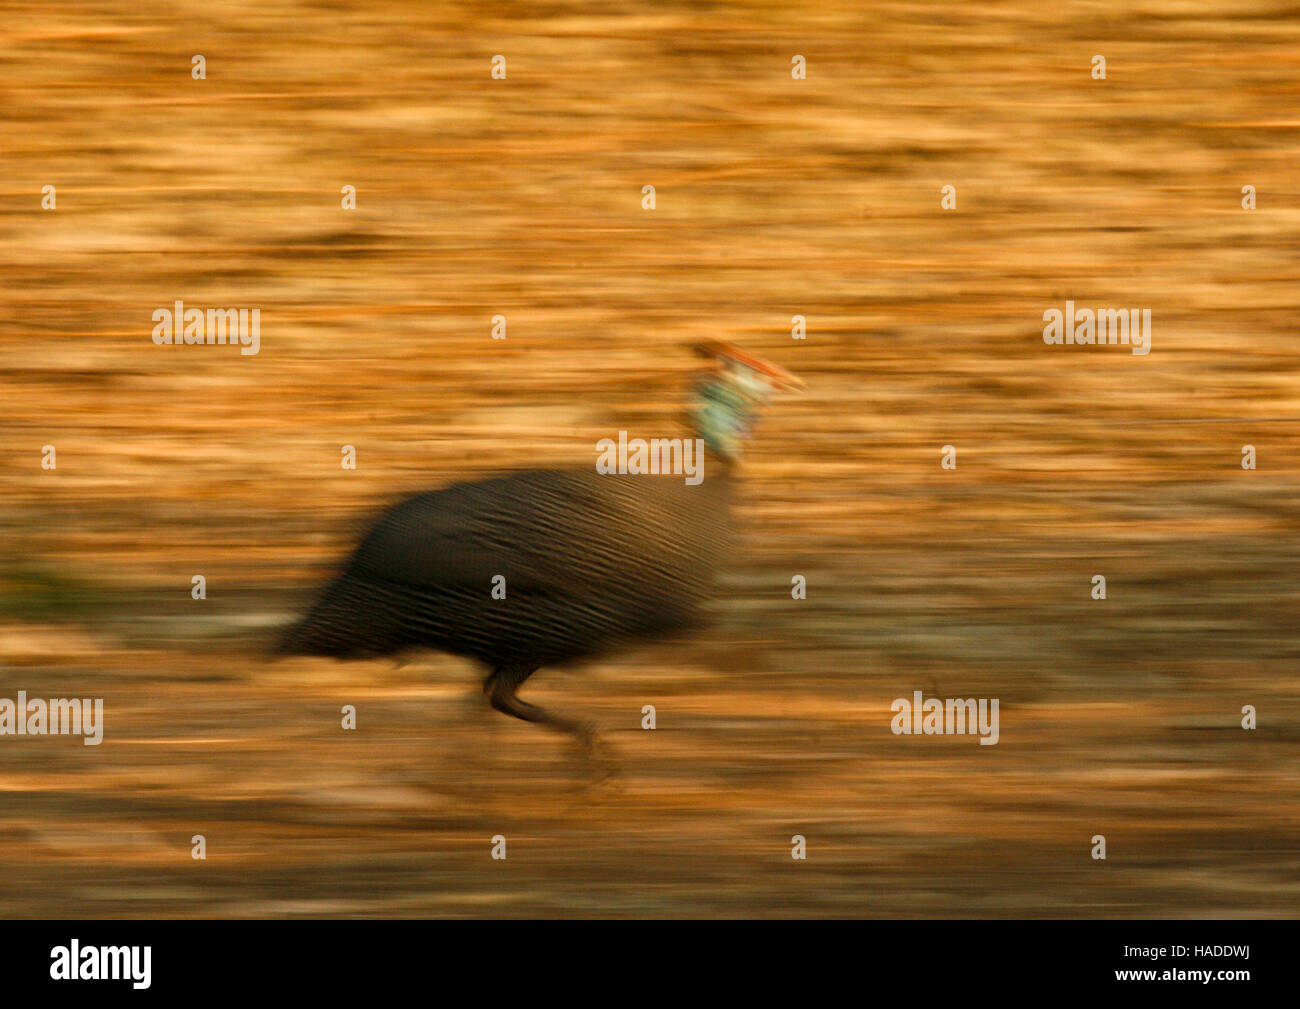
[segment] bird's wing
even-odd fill
[[[635,559],[625,556],[629,537],[637,537],[635,500],[620,490],[617,479],[564,470],[536,470],[457,485],[409,498],[388,510],[365,537],[352,558],[351,571],[365,577],[425,587],[450,588],[463,586],[487,591],[494,576],[504,575],[511,589],[561,595],[589,592],[626,579],[626,568]]]

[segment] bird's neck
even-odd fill
[[[739,383],[737,376],[725,373],[705,379],[697,388],[691,411],[692,424],[698,437],[703,441],[711,457],[728,469],[742,456],[744,444],[763,404],[762,392]]]

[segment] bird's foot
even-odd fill
[[[610,747],[596,736],[594,731],[589,731],[585,736],[578,740],[579,756],[586,774],[589,787],[608,787],[620,778],[620,768]]]

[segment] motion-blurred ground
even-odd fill
[[[0,46],[0,432],[0,696],[103,696],[106,741],[0,737],[0,913],[9,916],[558,915],[1294,916],[1298,906],[1297,494],[1300,488],[1296,337],[1300,10],[1288,3],[487,4],[177,3],[8,4]],[[578,669],[541,671],[523,696],[599,723],[624,772],[616,786],[585,790],[561,738],[484,710],[477,669],[442,655],[412,665],[261,661],[257,642],[304,603],[372,513],[403,492],[518,465],[594,461],[594,442],[623,428],[657,435],[676,423],[693,339],[730,339],[800,372],[809,394],[777,405],[753,442],[739,524],[744,540],[712,631]],[[889,734],[890,700],[912,693],[1001,698],[1001,743]],[[150,313],[179,299],[198,307],[261,307],[262,352],[153,346]],[[1154,352],[1044,346],[1041,315],[1064,303],[1153,309]],[[358,731],[339,729],[341,705],[358,706]],[[939,188],[957,186],[958,210],[939,210]],[[488,858],[493,834],[508,836],[508,860]],[[942,445],[958,447],[958,470],[940,471]],[[1093,574],[1109,578],[1107,601],[1089,599]],[[791,575],[807,575],[808,600],[790,599]],[[642,705],[657,705],[659,729],[640,730]],[[1092,835],[1107,836],[1108,861],[1088,857]],[[807,341],[790,339],[791,315],[808,317]],[[41,186],[57,186],[57,211],[39,209]],[[340,210],[341,186],[358,187],[357,211]],[[657,186],[658,210],[640,210],[642,185]],[[1242,445],[1257,446],[1259,470],[1241,470]],[[1258,731],[1239,728],[1244,704],[1258,707]],[[808,861],[789,858],[793,834],[807,837]],[[357,446],[358,470],[340,469],[342,445]],[[192,575],[207,577],[208,600],[190,600]],[[1241,210],[1241,186],[1257,187],[1258,211]],[[489,79],[493,55],[507,56],[507,81]],[[44,444],[57,446],[58,470],[39,469]],[[807,57],[808,80],[790,79],[792,55]],[[190,859],[192,835],[207,837],[208,860]],[[508,339],[488,338],[495,314],[508,317]],[[193,54],[206,56],[207,81],[189,78]],[[1107,81],[1089,78],[1093,55],[1106,55]]]

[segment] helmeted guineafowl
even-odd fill
[[[597,654],[627,640],[675,632],[693,625],[711,588],[714,572],[727,553],[732,470],[753,419],[773,390],[802,384],[785,370],[718,342],[696,348],[712,362],[699,386],[690,416],[703,446],[703,480],[693,484],[679,474],[598,471],[598,467],[522,471],[415,495],[393,506],[382,515],[306,617],[284,635],[277,652],[350,658],[378,657],[423,646],[477,659],[491,670],[483,687],[494,709],[571,732],[589,744],[589,729],[518,699],[516,689],[540,666]]]

